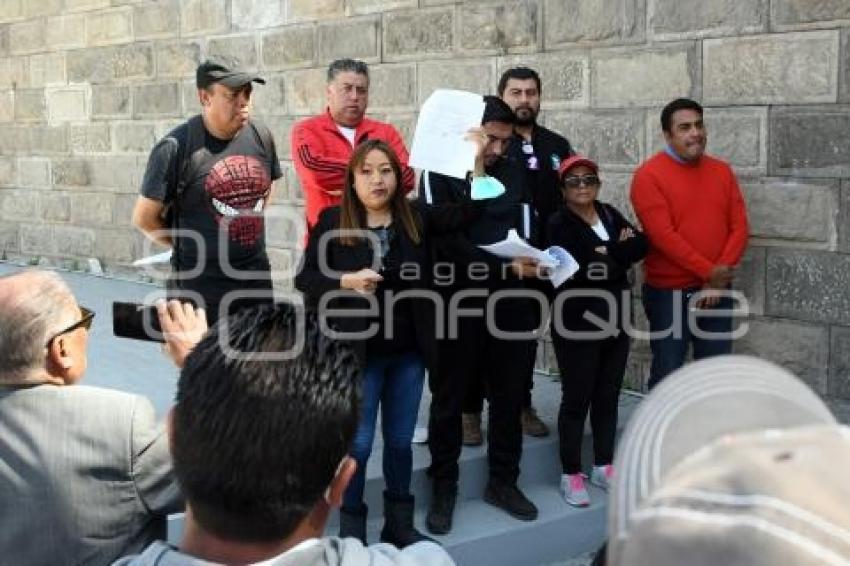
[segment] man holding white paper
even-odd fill
[[[531,238],[534,222],[524,171],[518,163],[503,158],[513,133],[514,112],[497,97],[487,96],[480,128],[473,128],[466,137],[478,146],[472,174],[459,178],[424,170],[420,186],[420,198],[430,207],[466,201],[480,195],[497,196],[487,200],[481,217],[464,231],[434,239],[435,269],[453,274],[449,279],[437,278],[437,289],[445,298],[450,330],[455,320],[457,331],[439,342],[438,368],[428,376],[432,397],[429,427],[429,444],[432,460],[429,472],[433,482],[433,493],[427,519],[427,528],[434,534],[445,534],[451,530],[458,478],[458,460],[461,450],[461,408],[467,380],[484,374],[490,400],[488,449],[489,479],[483,500],[522,520],[536,520],[538,510],[517,487],[522,446],[522,434],[519,417],[525,384],[523,365],[533,344],[530,331],[533,325],[532,308],[541,308],[526,297],[497,297],[495,292],[524,290],[523,278],[537,277],[537,263],[529,258],[502,259],[478,247],[503,240],[512,229],[527,239]],[[526,333],[529,337],[514,338],[498,337],[500,333]],[[493,313],[489,321],[486,315],[488,299]]]

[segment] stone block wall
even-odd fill
[[[750,329],[737,349],[762,355],[796,370],[821,394],[850,400],[850,156],[850,2],[846,0],[286,0],[3,0],[0,4],[0,253],[9,258],[47,258],[61,264],[95,256],[110,270],[121,270],[142,253],[142,239],[130,228],[129,217],[150,147],[164,133],[198,109],[192,74],[197,63],[208,56],[225,57],[263,73],[269,84],[256,90],[255,110],[274,130],[285,175],[275,186],[275,218],[268,223],[273,262],[289,274],[297,260],[298,227],[290,220],[301,215],[302,197],[291,163],[287,137],[294,121],[323,109],[325,67],[334,57],[351,56],[371,63],[371,114],[395,123],[410,141],[419,105],[439,86],[491,93],[502,70],[520,63],[537,68],[543,77],[543,123],[569,137],[576,147],[601,162],[605,179],[602,197],[628,210],[627,192],[633,168],[660,148],[659,107],[675,96],[690,96],[705,102],[711,152],[729,161],[737,171],[750,208],[752,243],[741,266],[739,284],[751,302]],[[630,381],[640,388],[647,368],[647,344],[637,342],[630,366]],[[555,368],[550,345],[540,348],[540,368]]]

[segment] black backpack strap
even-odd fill
[[[183,196],[192,178],[194,156],[198,149],[204,147],[206,132],[203,122],[202,116],[199,114],[194,116],[187,121],[187,132],[186,145],[182,149],[182,160],[177,169],[177,176],[175,190],[170,205],[169,216],[171,229],[179,229],[179,210]],[[176,265],[178,255],[178,244],[181,238],[173,237],[172,265]]]

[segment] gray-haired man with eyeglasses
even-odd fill
[[[166,514],[181,510],[183,501],[172,478],[170,457],[162,427],[156,421],[153,406],[144,397],[111,390],[77,385],[86,371],[88,334],[95,314],[77,304],[69,288],[56,274],[42,271],[27,271],[0,278],[0,472],[0,562],[7,564],[107,564],[125,554],[139,550],[165,534]],[[190,343],[173,340],[166,334],[171,352],[179,366]],[[196,326],[202,331],[207,326],[201,315]],[[160,317],[164,331],[171,319]]]

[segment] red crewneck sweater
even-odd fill
[[[678,289],[703,286],[715,265],[738,265],[747,243],[748,229],[745,204],[734,173],[726,163],[704,154],[695,164],[678,162],[664,151],[652,157],[636,170],[631,187],[631,200],[636,213],[650,242],[650,250],[644,261],[645,281],[654,287],[665,289]]]

